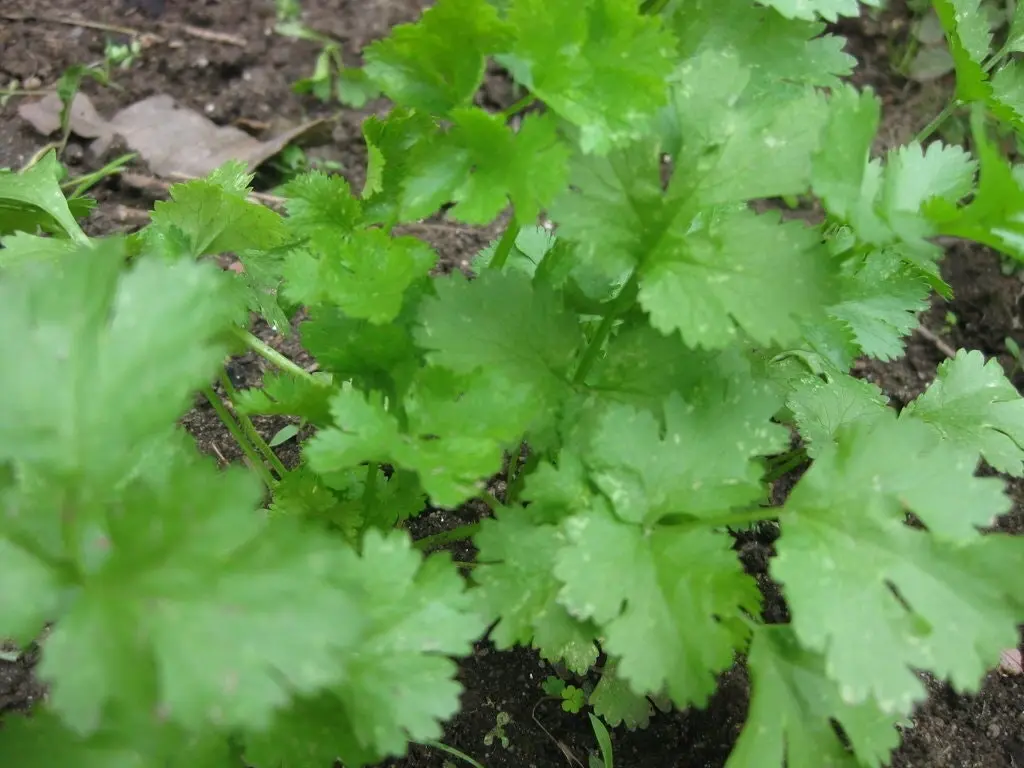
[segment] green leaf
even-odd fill
[[[762,4],[773,8],[785,17],[812,20],[819,17],[835,23],[840,16],[855,17],[860,14],[860,3],[856,0],[757,0]],[[883,6],[883,0],[861,0],[863,4],[879,8]]]
[[[365,120],[362,127],[368,154],[367,175],[362,194],[365,215],[368,220],[383,223],[392,223],[398,220],[401,199],[404,194],[404,183],[411,170],[411,162],[417,153],[412,151],[420,142],[431,142],[437,131],[437,126],[429,116],[402,108],[395,108],[384,118],[373,115]]]
[[[770,8],[757,7],[749,0],[678,0],[662,13],[670,13],[672,27],[679,40],[680,54],[685,58],[692,58],[702,53],[729,50],[739,57],[742,66],[750,69],[753,82],[758,89],[777,91],[800,88],[809,85],[837,88],[841,78],[850,74],[857,60],[843,51],[845,39],[832,35],[821,35],[825,24],[786,18]]]
[[[5,237],[0,237],[0,268],[50,259],[60,260],[78,252],[81,247],[81,243],[68,239],[30,234],[20,231]]]
[[[171,201],[156,201],[151,217],[151,224],[142,232],[147,251],[175,258],[197,258],[204,255],[260,249],[271,249],[283,243],[288,235],[280,215],[262,205],[248,200],[249,186],[252,178],[241,163],[231,161],[214,171],[207,177],[173,185],[170,189]]]
[[[352,194],[351,189],[345,178],[339,175],[329,175],[320,171],[313,171],[293,178],[283,188],[288,216],[286,224],[290,231],[298,236],[311,239],[320,243],[325,239],[347,236],[363,224],[362,205]]]
[[[363,766],[406,751],[407,741],[429,741],[442,737],[441,723],[458,710],[460,687],[455,680],[456,666],[447,656],[466,655],[486,626],[473,612],[463,581],[447,556],[433,556],[425,561],[411,546],[408,536],[395,532],[384,535],[372,531],[364,538],[362,556],[349,553],[332,580],[363,608],[365,618],[355,642],[338,656],[346,671],[345,680],[328,694],[301,702],[279,714],[271,728],[248,737],[247,759],[261,768],[290,764],[306,764],[312,754],[342,760],[346,765]]]
[[[18,361],[18,367],[5,366],[0,373],[0,397],[6,405],[0,417],[0,462],[11,459],[36,466],[74,495],[103,494],[130,473],[144,454],[168,439],[178,417],[190,407],[195,390],[209,383],[228,350],[221,335],[239,315],[238,308],[223,291],[228,278],[210,264],[142,260],[123,275],[124,241],[110,238],[63,257],[20,267],[0,276],[0,317],[6,332],[0,340],[1,359]]]
[[[982,0],[933,0],[932,4],[945,32],[956,70],[956,96],[964,102],[985,101],[992,92],[983,65],[991,47],[992,37],[986,12],[981,8]]]
[[[889,400],[876,385],[838,372],[827,382],[818,377],[807,377],[797,384],[787,401],[787,407],[793,412],[798,430],[806,443],[808,455],[814,459],[833,444],[833,438],[839,430],[863,417],[871,418],[883,412]]]
[[[604,650],[620,660],[617,671],[636,693],[658,692],[665,689],[678,706],[702,706],[716,686],[716,675],[733,664],[735,650],[743,641],[743,632],[733,620],[744,610],[756,616],[760,598],[755,582],[745,574],[731,549],[729,536],[704,530],[662,526],[649,529],[617,521],[611,514],[596,510],[570,518],[564,527],[570,543],[559,553],[555,574],[564,584],[558,600],[578,619],[591,619],[603,627]]]
[[[829,678],[822,656],[801,648],[791,628],[780,626],[760,627],[755,631],[747,662],[751,672],[753,692],[747,721],[725,768],[781,768],[786,765],[814,765],[829,768],[868,766],[875,768],[888,763],[890,753],[899,743],[900,735],[895,726],[898,717],[882,712],[874,702],[856,704],[845,701],[837,685]],[[838,736],[832,718],[839,723],[852,748],[852,755]]]
[[[588,702],[596,714],[601,717],[613,728],[623,724],[630,731],[640,728],[646,729],[655,710],[647,697],[634,692],[626,681],[617,676],[614,667],[606,668],[590,696]]]
[[[997,471],[1019,477],[1024,475],[1024,400],[1006,376],[998,361],[993,358],[987,362],[980,351],[959,350],[955,359],[945,361],[939,366],[936,378],[927,389],[903,410],[901,418],[920,420],[931,426],[942,438],[970,455],[983,457]]]
[[[828,116],[821,143],[813,158],[812,186],[815,193],[822,199],[830,213],[844,220],[855,221],[865,195],[865,177],[869,164],[869,155],[880,122],[881,102],[871,90],[859,91],[848,84],[833,91],[829,103]]]
[[[674,228],[647,258],[641,279],[639,299],[655,328],[667,334],[678,330],[687,345],[711,349],[722,348],[736,341],[738,329],[762,345],[794,343],[802,334],[802,320],[820,313],[831,297],[830,262],[816,231],[799,222],[782,223],[777,212],[758,215],[748,210],[692,222],[688,228]]]
[[[508,42],[508,30],[493,7],[485,0],[442,0],[426,11],[417,23],[395,26],[388,38],[373,43],[364,50],[365,73],[396,104],[437,115],[444,115],[454,108],[467,105],[483,80],[486,56],[501,51]]]
[[[239,390],[234,401],[235,407],[241,412],[247,414],[280,415],[297,416],[317,426],[322,426],[330,423],[329,402],[335,391],[330,377],[322,374],[313,374],[313,380],[288,374],[287,373],[265,375],[262,388]]]
[[[535,406],[539,421],[553,418],[558,405],[569,392],[569,372],[582,339],[577,319],[560,306],[559,297],[543,287],[533,286],[528,277],[520,273],[488,271],[471,282],[457,273],[436,283],[437,297],[424,300],[415,337],[418,344],[426,350],[429,362],[462,374],[484,369],[533,390],[539,399]]]
[[[79,243],[86,243],[90,241],[78,224],[59,185],[61,170],[55,151],[49,150],[28,169],[20,173],[9,171],[0,171],[0,235],[21,231],[32,234],[37,225],[53,231],[52,221],[70,238]]]
[[[120,510],[146,510],[146,515],[91,512],[81,523],[75,551],[64,552],[77,565],[80,593],[51,634],[39,672],[53,686],[50,703],[66,723],[83,734],[95,730],[107,703],[141,711],[161,711],[169,721],[196,730],[213,719],[225,727],[260,727],[296,693],[311,692],[339,679],[341,671],[333,652],[353,639],[362,621],[358,604],[330,580],[344,562],[337,544],[284,518],[268,519],[254,512],[261,493],[252,475],[242,471],[225,474],[209,463],[179,460],[164,484],[138,482],[125,487],[119,498]],[[302,616],[307,632],[294,633],[295,618]]]
[[[478,548],[480,566],[474,570],[474,580],[478,586],[474,591],[481,615],[489,622],[499,619],[490,636],[498,648],[510,648],[518,644],[534,644],[544,658],[552,662],[565,661],[574,672],[585,674],[598,655],[591,627],[572,619],[556,600],[562,584],[552,575],[557,554],[566,541],[554,525],[536,525],[517,510],[513,513],[499,513],[496,520],[484,520],[479,533],[474,536],[474,543]]]
[[[37,639],[45,624],[59,613],[61,605],[61,592],[64,586],[59,575],[33,554],[31,546],[24,548],[14,541],[0,537],[0,575],[9,586],[0,596],[0,635],[23,646]],[[7,505],[0,503],[0,509]]]
[[[674,393],[664,404],[664,431],[651,413],[622,405],[610,406],[601,417],[592,443],[583,454],[592,480],[611,502],[617,517],[626,522],[649,525],[673,513],[699,517],[755,501],[761,494],[761,467],[750,458],[779,452],[789,444],[787,430],[769,421],[780,406],[775,392],[764,383],[742,381],[705,400],[687,402]]]
[[[579,130],[578,142],[583,152],[601,154],[642,137],[655,112],[666,103],[666,80],[673,66],[675,41],[658,16],[641,14],[636,0],[586,0],[577,4],[552,4],[543,0],[511,0],[507,18],[515,32],[510,54],[498,58],[521,85],[546,103],[548,107]]]
[[[417,220],[432,214],[442,205],[450,201],[457,203],[448,215],[457,220],[475,224],[489,224],[512,201],[519,221],[531,222],[565,185],[568,174],[569,148],[557,137],[555,120],[547,115],[526,117],[516,133],[507,127],[503,119],[477,108],[460,108],[451,113],[453,128],[447,133],[420,145],[405,179],[402,218],[406,220]]]
[[[392,237],[379,229],[357,231],[345,239],[317,239],[310,243],[310,249],[294,252],[283,267],[285,295],[297,303],[336,305],[351,317],[379,324],[389,323],[399,315],[408,289],[414,283],[428,274],[437,261],[437,255],[430,246],[415,237]]]

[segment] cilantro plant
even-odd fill
[[[883,764],[900,737],[895,726],[926,693],[917,669],[973,692],[1024,622],[1024,597],[1017,586],[1024,540],[983,531],[1011,505],[999,477],[974,475],[980,461],[1007,475],[1024,476],[1024,404],[996,362],[966,349],[942,365],[928,390],[898,413],[875,386],[848,374],[855,357],[897,358],[932,292],[947,295],[935,235],[965,237],[1020,256],[1024,179],[988,143],[982,111],[999,109],[964,7],[940,0],[962,79],[961,98],[975,100],[976,158],[960,147],[913,143],[870,158],[881,102],[843,82],[856,64],[822,22],[858,12],[855,0],[503,0],[441,0],[421,18],[368,47],[362,73],[395,107],[364,122],[369,161],[363,189],[319,172],[289,182],[285,216],[247,200],[249,177],[236,165],[174,188],[143,231],[130,237],[87,237],[61,194],[52,153],[23,174],[0,174],[0,356],[0,506],[0,633],[25,645],[51,623],[38,672],[52,690],[31,718],[7,717],[0,735],[0,761],[21,765],[364,766],[404,752],[409,741],[432,742],[459,704],[454,661],[487,631],[500,648],[524,643],[579,674],[607,655],[587,704],[611,723],[644,725],[657,705],[704,706],[722,673],[743,656],[753,682],[749,718],[729,761],[729,768]],[[510,211],[506,232],[474,262],[474,276],[431,277],[439,256],[426,242],[395,230],[446,208],[448,218],[485,225]],[[781,530],[769,572],[781,585],[792,621],[770,625],[761,618],[761,590],[737,559],[731,530],[770,520]],[[207,396],[244,448],[252,468],[219,471],[175,424],[199,392]],[[429,506],[453,507],[481,497],[493,510],[481,522],[412,543],[405,522]],[[298,466],[286,466],[246,420],[259,413],[293,415],[310,429]],[[472,106],[489,58],[502,64],[530,98],[500,115]],[[259,390],[212,389],[227,354],[250,348],[275,366]],[[301,307],[300,340],[320,366],[311,374],[248,332],[253,312],[285,334]],[[472,538],[480,556],[467,579],[444,553],[422,554],[457,538]],[[769,505],[772,480],[797,464],[810,463],[782,506]],[[240,257],[240,274],[219,272],[205,257],[229,250]],[[817,201],[809,220],[789,214],[781,199]],[[492,494],[490,479],[505,471],[506,492]]]

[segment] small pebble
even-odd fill
[[[36,90],[42,86],[42,81],[39,77],[35,76],[31,76],[26,78],[22,86],[27,90]]]

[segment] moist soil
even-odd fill
[[[0,9],[0,87],[50,88],[67,66],[102,61],[106,42],[125,43],[132,29],[150,35],[134,65],[114,74],[115,87],[83,86],[103,114],[155,93],[167,93],[220,124],[234,124],[267,135],[313,117],[332,116],[331,140],[307,151],[311,161],[336,164],[355,186],[362,183],[366,158],[359,125],[367,115],[388,109],[384,102],[340,111],[293,92],[290,84],[311,73],[318,46],[274,35],[274,0],[25,0]],[[586,717],[565,713],[542,693],[541,682],[554,671],[527,648],[499,652],[483,641],[459,667],[465,689],[461,713],[446,726],[444,742],[470,755],[489,768],[583,765],[595,744]],[[856,371],[881,386],[899,408],[925,389],[945,355],[941,345],[978,349],[1015,369],[1004,342],[1009,336],[1024,346],[1021,317],[1024,283],[999,256],[984,248],[951,243],[942,272],[956,293],[952,302],[936,301],[923,320],[930,334],[911,336],[905,358],[891,363],[863,362]],[[992,672],[977,696],[958,696],[945,685],[929,682],[931,697],[916,712],[891,765],[906,768],[1024,768],[1024,678]],[[656,715],[647,730],[614,730],[615,764],[621,768],[717,768],[723,765],[746,717],[749,695],[747,672],[739,664],[721,677],[719,688],[706,707]],[[908,140],[941,107],[951,84],[943,81],[923,87],[894,74],[891,62],[908,34],[906,10],[898,4],[886,14],[845,21],[837,31],[849,38],[848,50],[859,58],[858,85],[874,87],[884,101],[885,121],[877,149]],[[357,63],[360,49],[398,23],[414,19],[428,0],[305,0],[305,24],[342,42],[348,63]],[[99,204],[86,225],[91,234],[105,234],[138,228],[156,197],[112,178],[93,190]],[[435,221],[415,232],[439,250],[443,271],[462,267],[499,229],[473,230]],[[775,533],[769,526],[738,538],[735,548],[766,591],[765,618],[784,621],[785,607],[766,573]],[[33,676],[36,650],[13,662],[0,662],[0,712],[30,709],[44,692]],[[46,143],[16,115],[17,96],[0,108],[0,167],[21,167]],[[203,449],[225,464],[241,460],[240,452],[208,405],[198,401],[183,421]],[[414,535],[425,535],[477,520],[485,512],[471,504],[458,510],[430,510],[415,521]],[[491,72],[479,98],[481,105],[500,109],[513,102],[512,88],[500,72]],[[424,768],[458,761],[433,748],[414,746],[406,758],[385,763],[393,768]],[[257,386],[265,369],[261,360],[249,355],[234,357],[229,371],[237,386]],[[1001,530],[1024,533],[1024,483],[1012,482],[1015,510],[997,523]],[[102,163],[72,139],[64,156],[75,174],[97,169]],[[265,327],[256,330],[268,342],[303,364],[311,364],[293,336],[285,338]],[[265,417],[256,426],[268,439],[286,422]],[[279,449],[285,462],[297,460],[294,440]],[[494,733],[499,712],[509,716],[503,740]],[[468,544],[455,551],[460,560],[473,555]],[[265,185],[274,181],[273,169],[257,179]],[[1014,384],[1024,385],[1024,373],[1013,371]]]

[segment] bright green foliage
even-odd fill
[[[748,721],[727,763],[727,768],[756,768],[763,765],[820,766],[831,768],[885,765],[888,761],[889,751],[898,745],[899,733],[894,726],[898,718],[884,712],[873,702],[858,703],[847,701],[827,671],[820,655],[804,650],[788,627],[762,627],[755,633],[748,656],[753,689]],[[840,741],[830,718],[838,721],[853,750],[852,755]]]
[[[501,119],[476,108],[462,108],[451,112],[452,129],[435,140],[418,145],[404,182],[402,213],[404,219],[413,220],[432,214],[445,202],[456,201],[450,216],[466,223],[485,224],[493,220],[511,200],[519,219],[532,222],[541,210],[563,187],[566,181],[569,149],[557,136],[555,120],[549,116],[530,116],[524,119],[518,132],[513,133]]]
[[[1007,379],[998,361],[993,359],[986,362],[980,352],[960,350],[955,359],[940,364],[936,379],[927,390],[901,413],[901,417],[924,421],[933,427],[944,439],[964,450],[968,456],[981,456],[998,471],[1017,476],[1024,475],[1022,451],[1024,447],[1024,404],[1015,388]]]
[[[665,104],[665,81],[674,63],[674,40],[657,18],[640,14],[636,0],[586,0],[582,2],[553,4],[542,0],[510,0],[507,18],[515,33],[510,51],[499,59],[509,70],[514,78],[579,130],[579,148],[585,153],[603,153],[643,136],[655,111]]]
[[[826,381],[818,377],[807,377],[794,387],[787,402],[787,406],[793,413],[797,428],[808,445],[808,454],[815,458],[833,444],[833,438],[839,430],[863,417],[872,417],[884,412],[888,400],[876,386],[866,381],[843,374],[839,374]]]
[[[0,170],[0,237],[19,231],[27,232],[39,227],[49,231],[61,232],[78,243],[86,242],[87,238],[75,218],[59,185],[59,167],[55,152],[51,150],[46,153],[29,169],[21,173]]]
[[[630,730],[647,727],[655,710],[646,696],[637,695],[629,686],[627,682],[614,673],[614,669],[606,668],[590,696],[588,702],[596,714],[613,727],[623,725]]]
[[[330,422],[329,409],[329,401],[333,391],[329,376],[319,375],[309,379],[288,375],[269,375],[264,378],[263,387],[240,391],[235,401],[236,408],[248,414],[271,414],[296,415],[317,426],[323,426]]]
[[[763,4],[773,8],[786,17],[812,20],[819,16],[834,23],[839,16],[857,16],[860,12],[858,0],[758,0]],[[878,7],[883,6],[883,0],[862,0],[863,4]]]
[[[454,108],[466,105],[483,80],[485,56],[504,50],[508,34],[507,27],[499,20],[495,10],[486,0],[441,0],[436,5],[425,12],[419,23],[396,26],[388,39],[372,43],[364,53],[366,64],[365,71],[376,85],[397,104],[437,115],[444,115]]]
[[[554,572],[564,584],[558,600],[577,618],[591,619],[603,627],[604,649],[619,658],[618,674],[636,691],[660,691],[663,687],[677,704],[702,706],[714,688],[715,676],[729,666],[745,634],[729,621],[737,619],[741,610],[758,613],[759,597],[755,582],[743,572],[738,560],[729,551],[729,540],[720,533],[661,525],[647,534],[641,527],[617,520],[609,513],[596,510],[570,518],[564,527],[570,544],[561,551]]]
[[[981,7],[982,0],[933,0],[933,5],[945,31],[956,70],[956,93],[962,101],[984,101],[990,97],[991,89],[983,64],[990,51],[992,38],[987,15]]]

